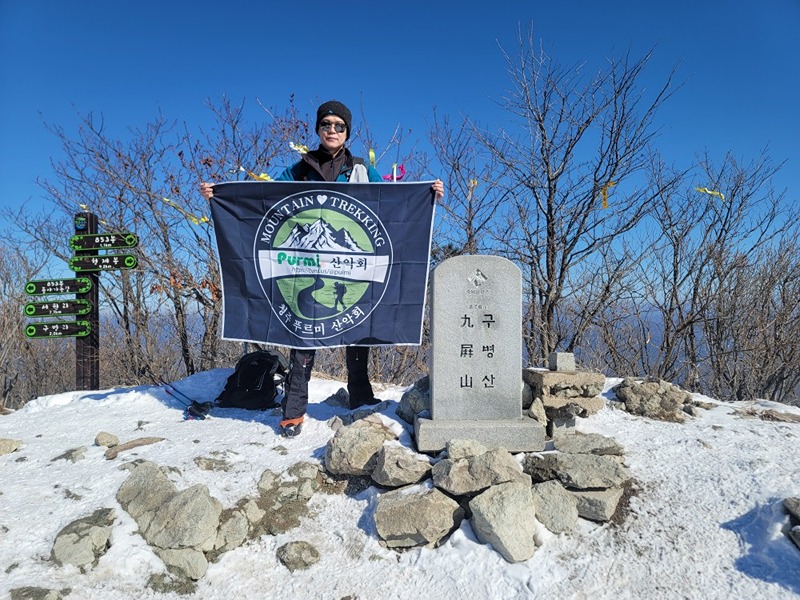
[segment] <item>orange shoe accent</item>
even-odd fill
[[[287,419],[280,422],[281,427],[297,425],[303,423],[304,421],[304,415],[301,416],[296,418],[291,419]]]

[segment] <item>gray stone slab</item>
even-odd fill
[[[448,442],[454,439],[468,439],[477,441],[489,449],[504,448],[510,452],[536,452],[543,451],[545,447],[545,428],[538,422],[526,416],[518,419],[508,420],[438,420],[419,418],[415,419],[415,437],[418,451],[428,453],[438,452],[445,449]]]
[[[431,414],[432,420],[514,420],[522,417],[521,377],[522,363],[521,315],[522,311],[521,272],[517,266],[505,258],[494,256],[469,255],[449,258],[433,271],[431,302],[432,317],[430,365]]]
[[[575,371],[576,367],[575,358],[573,353],[551,352],[548,356],[548,369],[551,371]]]

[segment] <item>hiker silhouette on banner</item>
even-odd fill
[[[335,290],[335,298],[334,309],[336,309],[340,303],[344,311],[347,307],[344,303],[343,299],[346,292],[347,288],[343,283],[339,282],[335,282],[334,286]]]

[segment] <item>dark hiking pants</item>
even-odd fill
[[[283,410],[283,420],[293,419],[305,415],[308,402],[308,383],[310,379],[315,357],[315,350],[292,349],[290,353],[289,370],[284,383],[285,391],[285,400]]]
[[[368,369],[369,347],[357,346],[347,346],[346,351],[347,381],[347,387],[350,398],[350,408],[356,408],[363,405],[373,403],[374,399],[373,391],[369,380]]]

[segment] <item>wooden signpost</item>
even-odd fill
[[[99,252],[135,248],[138,244],[138,237],[132,232],[108,233],[98,234],[98,218],[92,212],[77,213],[74,218],[75,234],[69,240],[70,247],[76,254],[70,261],[70,269],[81,275],[72,279],[34,280],[27,282],[25,292],[32,296],[55,296],[75,294],[75,299],[48,299],[26,303],[24,309],[25,315],[31,318],[62,317],[72,316],[80,318],[74,321],[43,321],[29,322],[25,328],[25,335],[32,339],[74,337],[76,344],[76,390],[99,390],[99,272],[104,271],[135,268],[139,262],[134,254],[101,254]]]

